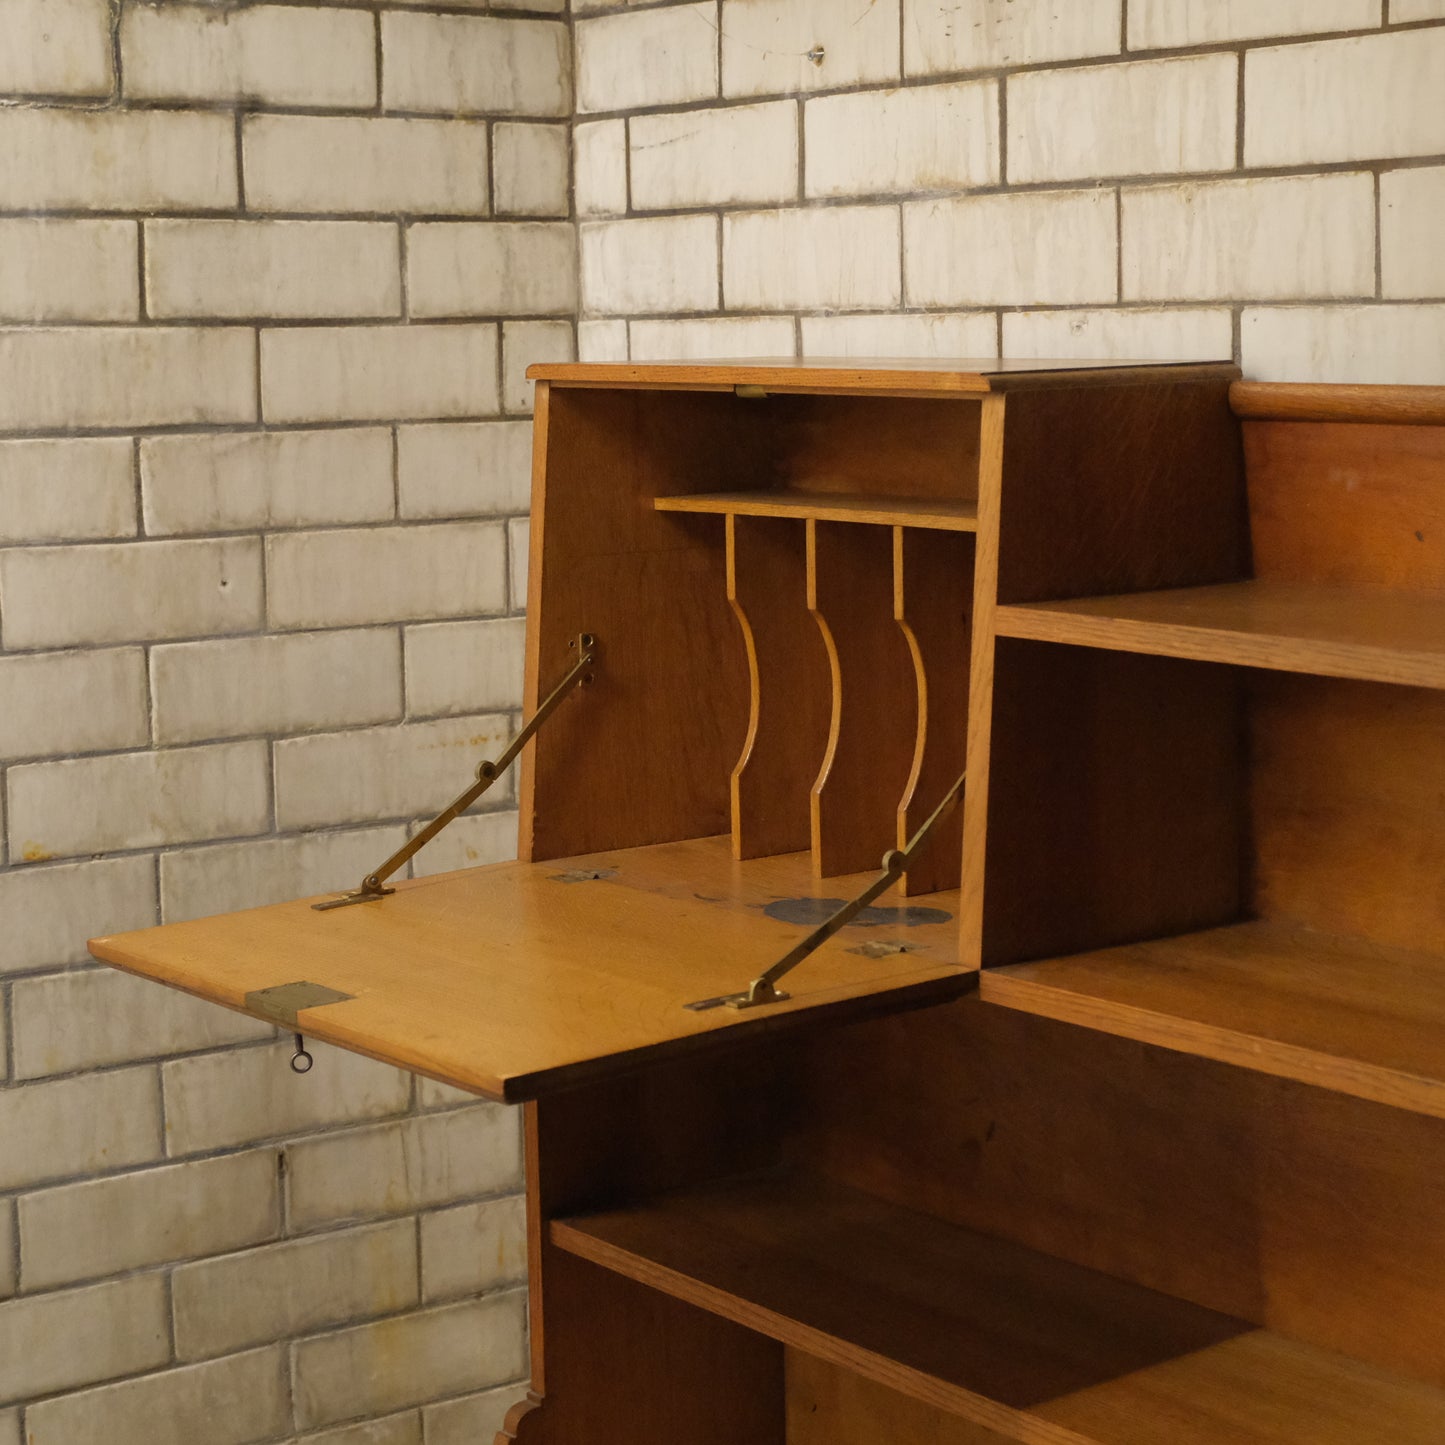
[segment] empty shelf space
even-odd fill
[[[754,491],[664,496],[655,497],[654,506],[658,511],[729,515],[795,518],[886,525],[900,525],[924,529],[967,532],[977,531],[977,503],[972,500],[905,498],[875,494],[834,493],[771,489]]]
[[[561,1249],[1014,1439],[1044,1445],[1348,1445],[1388,1437],[1393,1445],[1436,1445],[1445,1434],[1445,1392],[1280,1337],[1180,1300],[812,1178],[771,1177],[725,1183],[598,1215],[553,1221],[549,1237]]]
[[[1421,687],[1445,688],[1445,598],[1368,589],[1318,586],[1254,580],[1143,593],[1001,607],[997,615],[997,633],[1009,637]]]
[[[979,987],[984,1000],[1055,1019],[1276,1075],[1425,1114],[1445,1118],[1445,958],[1268,922],[1252,922],[1049,960],[984,970]]]

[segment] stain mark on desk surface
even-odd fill
[[[838,898],[817,898],[805,896],[780,899],[766,905],[763,911],[771,919],[784,923],[815,926],[824,923],[842,908],[848,900]],[[875,927],[879,926],[910,927],[941,924],[951,922],[953,915],[943,909],[915,906],[898,907],[867,907],[851,920],[849,926]]]

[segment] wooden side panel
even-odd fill
[[[846,1029],[810,1045],[798,1156],[839,1180],[913,1208],[1024,1244],[1435,1384],[1445,1385],[1445,1216],[1438,1183],[1445,1174],[1445,1122],[971,1001]]]
[[[1244,424],[1255,573],[1264,579],[1445,593],[1445,427],[1268,421]]]
[[[1225,381],[1196,384],[1010,392],[1000,525],[999,601],[1009,603],[1126,592],[1230,580],[1247,575],[1248,548],[1239,426],[1229,410]]]
[[[521,807],[523,858],[538,859],[722,833],[729,828],[729,774],[740,752],[747,724],[747,671],[738,630],[727,602],[724,538],[717,520],[656,513],[654,496],[716,482],[725,461],[737,462],[741,444],[728,441],[730,415],[715,397],[552,389],[544,413],[529,586],[529,708],[566,668],[569,639],[585,630],[601,638],[602,659],[594,685],[570,698],[524,756]]]
[[[1252,679],[1253,906],[1262,917],[1283,919],[1331,932],[1368,937],[1380,943],[1439,954],[1445,970],[1445,693],[1392,686],[1257,674]]]
[[[746,742],[731,778],[733,855],[740,860],[808,849],[811,837],[809,791],[826,749],[830,714],[831,683],[826,653],[808,608],[805,530],[801,521],[727,516],[728,595],[742,630],[748,658],[751,712]]]
[[[898,814],[897,841],[901,848],[930,815],[964,768],[968,709],[968,665],[971,637],[974,548],[972,539],[952,534],[925,532],[900,527],[894,529],[894,615],[907,641],[915,673],[918,723],[912,769]],[[959,887],[962,846],[962,812],[942,824],[904,877],[903,890],[907,896]]]
[[[827,750],[811,795],[813,863],[817,876],[824,877],[879,868],[884,853],[894,845],[898,809],[912,765],[917,722],[915,681],[906,643],[894,622],[892,535],[890,529],[811,521],[806,522],[808,543],[808,600],[826,645],[832,681],[832,714]]]
[[[983,918],[983,964],[1011,963],[1218,925],[1240,917],[1244,861],[1244,712],[1239,675],[1229,669],[1188,662],[1001,638],[997,644],[987,845],[987,892]]]

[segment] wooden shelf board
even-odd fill
[[[1430,688],[1445,688],[1445,597],[1340,587],[1311,586],[1254,580],[1117,596],[999,607],[997,633],[1009,637]]]
[[[1030,1445],[1354,1445],[1387,1437],[1393,1445],[1435,1445],[1445,1434],[1445,1392],[1285,1339],[1189,1303],[815,1179],[770,1177],[717,1185],[602,1214],[552,1221],[549,1238],[560,1248],[834,1364]]]
[[[688,1011],[687,1002],[740,990],[808,932],[808,925],[775,921],[764,909],[777,899],[847,898],[863,886],[864,876],[814,881],[806,853],[734,863],[726,838],[710,838],[538,863],[498,864],[404,883],[387,898],[323,913],[304,900],[92,940],[95,957],[246,1013],[246,994],[303,980],[354,996],[303,1012],[297,1022],[306,1034],[490,1097],[514,1102],[677,1053],[950,999],[975,987],[977,977],[960,965],[957,892],[938,893],[910,903],[939,910],[944,921],[849,925],[788,978],[789,1002],[752,1010]],[[876,959],[853,951],[878,939],[906,941],[909,951]]]
[[[657,511],[790,518],[908,526],[921,529],[966,532],[977,532],[977,504],[974,500],[914,499],[881,495],[814,492],[782,489],[667,496],[656,497],[654,504]]]
[[[1303,1082],[1419,1113],[1445,1118],[1445,959],[1268,922],[1249,922],[1208,931],[983,971],[979,992],[985,1001]]]

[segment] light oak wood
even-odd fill
[[[1250,419],[1271,419],[1300,422],[1347,422],[1384,424],[1445,425],[1445,390],[1438,386],[1299,384],[1238,381],[1230,389],[1230,405],[1238,417]]]
[[[877,495],[806,492],[783,489],[660,497],[653,503],[659,511],[754,517],[798,518],[880,525],[897,525],[945,531],[971,532],[977,529],[977,505],[971,500],[953,501],[908,499]]]
[[[857,890],[863,877],[824,888],[813,881],[806,854],[736,864],[725,838],[599,854],[544,864],[500,864],[403,884],[392,897],[320,914],[306,900],[93,940],[92,952],[107,962],[245,1012],[246,994],[302,979],[354,995],[353,1000],[306,1010],[297,1021],[302,1032],[495,1099],[518,1101],[689,1049],[741,1043],[751,1036],[882,1007],[911,1007],[970,989],[975,979],[957,966],[956,895],[939,895],[934,903],[949,920],[906,929],[910,952],[881,960],[854,951],[879,935],[877,927],[854,925],[838,935],[789,979],[791,1002],[764,1010],[691,1012],[685,1003],[739,990],[807,933],[807,926],[773,921],[763,910],[775,900]]]
[[[1445,1118],[1445,959],[1269,922],[1251,923],[983,972],[980,995],[984,1000],[1403,1108]]]
[[[1251,1328],[1247,1324],[835,1186],[785,1177],[724,1184],[609,1213],[553,1222],[549,1237],[558,1247],[922,1401],[1031,1445],[1206,1445],[1228,1440],[1256,1445],[1355,1445],[1387,1419],[1391,1442],[1433,1445],[1445,1428],[1445,1392]]]
[[[1000,636],[1429,688],[1445,688],[1445,593],[1432,597],[1365,589],[1260,581],[1240,582],[1001,608],[996,623]]]

